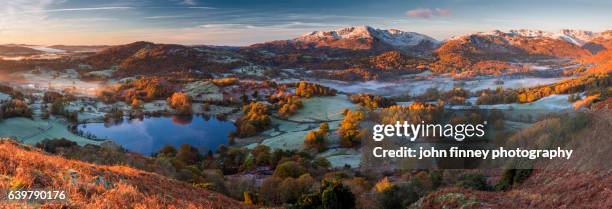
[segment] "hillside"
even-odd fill
[[[3,139],[0,143],[0,171],[0,188],[19,188],[30,189],[43,188],[48,189],[61,188],[66,190],[69,201],[65,203],[50,203],[41,206],[56,208],[62,205],[72,208],[226,208],[231,209],[248,207],[232,199],[220,194],[203,189],[195,188],[188,184],[163,177],[159,175],[138,170],[123,166],[103,166],[72,160],[67,160],[63,158],[46,154],[33,147],[18,144],[14,141]],[[0,202],[3,207],[15,208],[22,207],[32,207],[35,205],[27,205],[16,203]]]
[[[588,114],[591,119],[586,127],[580,131],[571,134],[567,146],[573,148],[574,152],[572,161],[547,163],[545,162],[536,164],[532,175],[523,182],[506,191],[498,192],[479,191],[461,188],[445,188],[430,194],[423,199],[421,206],[427,208],[454,208],[463,206],[467,208],[612,208],[612,191],[610,187],[612,183],[612,170],[609,166],[612,155],[609,151],[611,147],[609,132],[612,128],[612,113],[608,110],[598,110]],[[550,126],[555,126],[556,122],[552,121],[544,121],[536,123],[532,128],[523,130],[521,134],[535,133],[543,136],[529,136],[527,140],[547,138],[555,140],[562,140],[556,137],[547,137],[550,131]]]
[[[5,56],[9,57],[18,56],[28,56],[41,54],[44,52],[42,51],[23,46],[10,44],[11,45],[0,45],[0,56]]]
[[[234,54],[229,50],[220,48],[201,46],[189,46],[174,44],[157,44],[149,42],[140,41],[124,45],[120,45],[107,48],[84,59],[83,61],[94,69],[103,70],[115,67],[119,70],[115,74],[115,76],[152,75],[179,73],[192,73],[202,75],[208,75],[208,73],[215,71],[225,71],[241,65],[240,56]]]
[[[564,30],[561,34],[557,34],[536,30],[522,30],[510,30],[509,32],[495,31],[484,33],[479,33],[469,34],[452,38],[443,43],[435,52],[439,60],[432,65],[435,71],[440,72],[448,72],[455,69],[465,69],[478,70],[482,67],[483,63],[491,63],[498,62],[497,66],[485,65],[489,68],[506,69],[510,67],[500,63],[517,62],[532,62],[538,60],[548,59],[567,58],[574,59],[592,56],[591,51],[582,45],[595,38],[592,33],[581,31]],[[590,33],[593,37],[585,35]]]

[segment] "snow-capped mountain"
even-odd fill
[[[557,37],[556,34],[550,32],[539,30],[522,29],[519,29],[515,30],[510,30],[506,35],[514,36],[518,36],[532,38],[555,38]]]
[[[367,39],[374,39],[395,47],[406,47],[415,46],[424,43],[428,43],[436,45],[440,42],[426,35],[413,32],[407,32],[395,29],[381,30],[383,29],[376,29],[369,26],[359,26],[355,27],[349,27],[331,31],[315,31],[301,36],[293,40],[307,42],[330,41],[346,40]]]
[[[369,26],[355,26],[329,31],[315,31],[290,40],[280,41],[276,41],[260,44],[253,45],[252,47],[259,48],[274,49],[274,51],[282,51],[288,48],[295,49],[343,49],[358,50],[374,52],[379,52],[393,50],[399,50],[409,54],[429,54],[439,46],[440,42],[426,35],[413,32],[407,32],[395,29],[382,30],[373,28]]]
[[[558,37],[563,39],[571,43],[581,46],[594,39],[600,36],[601,36],[601,34],[590,31],[579,30],[563,29],[559,34],[558,32]]]
[[[556,33],[541,30],[523,29],[516,29],[514,30],[509,30],[508,32],[504,32],[499,30],[495,30],[490,32],[482,32],[470,34],[467,34],[451,38],[448,40],[460,39],[464,37],[475,35],[483,35],[498,36],[506,38],[509,41],[519,41],[523,39],[545,39],[562,40],[569,43],[574,45],[581,46],[603,35],[600,33],[595,33],[591,31],[564,29]]]

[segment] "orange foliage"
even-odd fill
[[[74,160],[69,160],[56,156],[47,155],[30,146],[20,145],[10,140],[0,140],[0,170],[0,188],[8,188],[12,185],[25,189],[65,190],[68,198],[67,202],[47,202],[42,204],[41,208],[156,208],[251,208],[221,194],[202,189],[196,188],[189,184],[151,173],[123,166],[105,166],[92,164]],[[24,202],[1,202],[0,207],[17,208],[29,208]]]
[[[179,112],[177,113],[186,114],[191,114],[192,110],[192,105],[191,98],[186,94],[182,92],[175,92],[172,96],[167,99],[169,106],[177,110]]]

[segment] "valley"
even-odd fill
[[[573,133],[563,132],[560,127],[571,127],[579,131],[588,126],[604,126],[602,117],[610,108],[612,89],[612,66],[607,56],[612,49],[612,37],[609,31],[600,33],[566,30],[557,33],[529,30],[496,31],[463,35],[440,41],[423,34],[392,29],[385,30],[362,25],[330,31],[316,31],[288,40],[279,40],[241,47],[165,44],[141,42],[112,46],[51,46],[7,45],[0,47],[0,137],[11,138],[0,141],[0,149],[26,152],[39,159],[45,153],[62,156],[70,161],[53,157],[54,163],[79,164],[77,160],[103,166],[123,165],[130,168],[110,167],[119,174],[108,176],[114,180],[144,169],[148,178],[169,178],[164,183],[185,184],[185,192],[207,193],[211,190],[249,204],[274,207],[298,204],[301,197],[333,185],[313,183],[333,179],[346,185],[359,201],[376,204],[371,196],[382,197],[384,189],[377,191],[379,184],[407,185],[422,190],[409,205],[431,203],[434,194],[445,195],[471,189],[474,199],[487,204],[504,205],[508,202],[490,203],[486,197],[496,192],[506,195],[511,186],[499,183],[509,169],[496,168],[495,172],[479,167],[488,176],[473,177],[468,166],[455,171],[445,171],[448,161],[416,162],[403,160],[379,162],[368,155],[373,143],[370,136],[372,124],[402,120],[463,123],[490,121],[490,135],[486,142],[496,144],[513,143],[523,136],[532,135],[544,146],[567,146],[566,141],[556,141],[551,138],[573,139]],[[457,176],[485,181],[486,189],[463,185]],[[173,200],[181,204],[188,199],[215,205],[206,198],[188,196]],[[130,189],[138,181],[115,184],[106,190]],[[433,144],[446,139],[424,137],[418,139]],[[18,143],[36,147],[38,151],[23,151]],[[406,145],[400,140],[389,140],[385,146]],[[599,122],[578,124],[582,116]],[[551,133],[540,133],[543,126],[550,127]],[[436,176],[445,174],[444,184]],[[0,180],[0,185],[14,184]],[[523,204],[528,197],[520,195]],[[155,203],[166,200],[150,199]],[[78,204],[89,204],[79,199]]]

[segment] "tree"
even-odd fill
[[[274,172],[274,176],[282,178],[291,177],[296,178],[305,173],[306,173],[306,169],[304,167],[293,161],[287,161],[277,166]]]
[[[167,100],[169,106],[177,110],[177,113],[182,114],[191,114],[192,112],[192,105],[191,98],[186,94],[182,92],[176,92],[170,96]]]
[[[300,97],[294,96],[289,96],[284,99],[284,101],[279,102],[280,107],[278,111],[278,112],[280,116],[286,118],[296,113],[298,109],[299,109],[303,108],[303,104],[299,98]]]
[[[321,203],[324,209],[350,209],[355,208],[355,196],[351,193],[350,189],[339,182],[335,181],[324,181],[322,186],[322,190],[320,194],[321,198]]]
[[[237,132],[238,137],[245,137],[254,136],[257,132],[262,131],[266,129],[270,126],[271,120],[270,116],[268,114],[268,109],[267,105],[261,102],[256,102],[243,106],[243,116],[236,121],[238,127]]]
[[[329,130],[329,126],[328,124],[324,122],[325,123],[321,123],[319,129],[310,131],[306,134],[304,142],[307,148],[319,150],[320,151],[325,149],[325,146],[327,137]]]
[[[277,205],[281,203],[281,195],[279,191],[279,185],[284,181],[280,178],[275,176],[271,176],[271,177],[266,178],[262,183],[260,187],[259,192],[261,196],[266,203],[270,205]]]
[[[143,101],[137,98],[133,98],[131,102],[131,107],[134,109],[138,109],[142,107]]]
[[[171,145],[165,145],[165,146],[161,148],[158,154],[158,156],[170,157],[174,157],[177,153],[177,151],[175,147]]]
[[[348,187],[339,182],[334,180],[335,181],[323,181],[320,190],[316,193],[306,194],[301,196],[296,202],[295,207],[299,209],[351,209],[355,208],[355,196],[353,195]]]
[[[347,110],[345,110],[345,116],[338,129],[338,133],[340,136],[340,142],[342,146],[347,147],[353,147],[360,143],[361,131],[360,133],[359,123],[364,119],[364,115],[362,112]]]
[[[318,84],[310,83],[309,83],[305,81],[301,81],[297,84],[296,91],[296,95],[301,97],[305,97],[308,98],[314,96],[333,96],[336,94],[335,90],[331,89],[328,87],[322,86]]]
[[[409,206],[413,203],[417,201],[421,196],[419,193],[419,189],[415,183],[411,182],[411,183],[404,184],[391,186],[391,187],[383,191],[378,198],[378,203],[380,208],[385,209],[407,208]]]
[[[176,159],[188,165],[192,165],[197,163],[199,161],[200,157],[199,151],[194,147],[188,144],[185,144],[181,145],[176,155]]]

